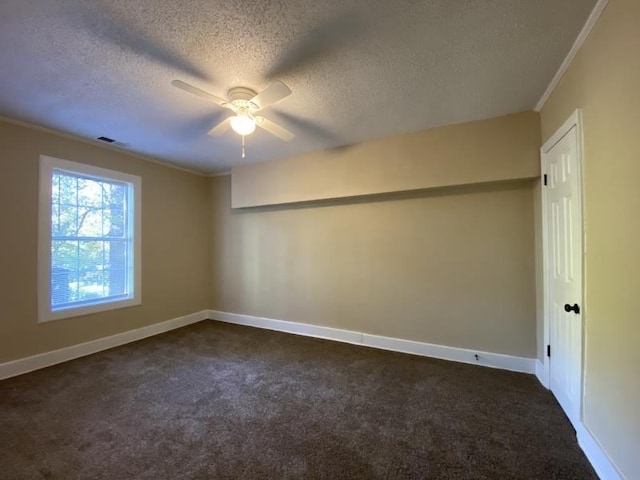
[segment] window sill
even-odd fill
[[[99,303],[78,307],[73,307],[52,311],[49,310],[39,313],[38,323],[44,323],[52,321],[94,314],[107,311],[141,305],[141,298],[132,298],[134,299],[129,299]]]

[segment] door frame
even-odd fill
[[[583,418],[584,392],[584,360],[586,304],[585,287],[585,268],[586,236],[584,190],[584,159],[582,114],[581,109],[577,109],[572,114],[563,124],[544,144],[540,150],[542,179],[548,170],[547,154],[572,128],[576,127],[577,143],[577,169],[581,218],[580,246],[581,252],[581,266],[582,270],[580,291],[581,297],[578,302],[581,307],[580,342],[580,356],[579,407],[578,418],[574,419],[570,418],[576,429]],[[547,355],[547,347],[550,343],[550,284],[549,280],[550,268],[548,233],[549,233],[548,194],[543,181],[541,181],[541,198],[542,202],[541,211],[542,239],[543,315],[543,369],[541,381],[546,388],[550,389],[550,359]]]

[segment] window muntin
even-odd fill
[[[39,267],[40,271],[39,298],[40,321],[44,321],[86,314],[140,303],[140,177],[43,156],[41,160],[40,225],[40,250]]]

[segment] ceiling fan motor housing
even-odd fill
[[[259,110],[259,106],[249,101],[256,96],[256,92],[254,90],[244,87],[233,87],[228,92],[228,97],[232,106],[234,111],[241,110]]]

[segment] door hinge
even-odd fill
[[[547,174],[544,174],[543,177],[543,182],[546,187],[548,183]]]
[[[551,346],[549,345],[547,345],[547,357],[550,357],[551,355]]]

